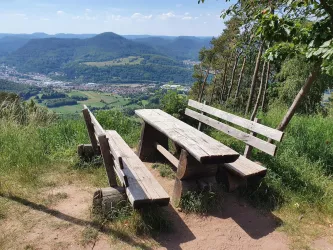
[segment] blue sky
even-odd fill
[[[0,33],[24,33],[43,32],[51,34],[60,33],[99,33],[110,31],[121,34],[177,35],[216,36],[220,34],[224,27],[224,22],[220,17],[221,11],[231,5],[223,0],[208,0],[203,4],[198,5],[197,0],[50,0],[46,1],[40,0],[0,0]]]

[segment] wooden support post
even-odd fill
[[[124,188],[120,187],[111,187],[107,188],[103,188],[95,192],[93,198],[93,208],[95,212],[101,212],[105,214],[109,213],[113,207],[115,207],[118,203],[127,201],[126,200],[126,193]]]
[[[204,165],[199,162],[185,150],[182,149],[177,170],[174,187],[172,201],[174,206],[179,206],[182,195],[188,191],[196,191],[199,187],[204,188],[202,184],[204,184],[199,180],[205,177],[215,177],[217,172],[218,166],[216,165]]]
[[[92,124],[90,115],[89,111],[86,107],[82,110],[84,118],[88,132],[88,133],[95,155],[100,155],[100,151],[98,145],[95,135],[95,130],[93,124]]]
[[[141,138],[139,148],[138,155],[141,160],[150,161],[154,161],[156,158],[161,156],[158,152],[156,147],[156,143],[160,144],[163,147],[167,150],[168,150],[168,137],[147,123],[144,123],[142,127]]]
[[[253,147],[247,144],[244,152],[244,156],[249,159],[251,157],[252,153]],[[254,122],[261,124],[260,123],[260,119],[256,118],[255,117]],[[258,134],[254,132],[251,132],[250,135],[255,136]]]
[[[205,177],[214,176],[215,176],[217,172],[218,166],[214,164],[210,165],[204,165],[199,162],[185,150],[183,149],[182,149],[176,176],[178,178],[181,180],[192,179],[197,179]]]
[[[110,152],[110,148],[109,145],[108,140],[106,137],[106,135],[100,135],[98,138],[100,144],[100,148],[103,159],[103,161],[106,171],[108,178],[109,184],[112,188],[113,187],[117,186],[116,176],[115,174],[113,158]]]
[[[194,180],[180,180],[177,178],[175,178],[175,182],[173,192],[172,198],[172,202],[175,207],[178,207],[180,204],[181,199],[182,195],[189,191],[195,191],[197,188],[198,187],[196,181]]]
[[[202,122],[199,122],[198,126],[198,130],[201,131]],[[203,104],[204,104],[205,106],[206,102],[205,100]],[[202,114],[204,114],[203,110],[201,113]]]
[[[247,179],[235,174],[227,169],[223,166],[219,166],[219,169],[216,178],[218,183],[221,183],[225,185],[227,190],[230,192],[234,191],[235,190],[239,187],[241,186],[246,187],[247,185]]]

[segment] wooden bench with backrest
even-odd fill
[[[247,144],[245,156],[241,156],[235,151],[202,132],[166,113],[158,109],[144,109],[135,111],[136,114],[144,120],[139,150],[139,156],[141,160],[154,161],[156,154],[160,153],[174,165],[177,169],[173,195],[173,203],[177,206],[183,193],[188,190],[195,190],[196,188],[204,186],[207,181],[214,181],[219,169],[230,191],[242,184],[246,184],[249,179],[259,179],[265,176],[267,169],[260,164],[252,161],[247,158],[250,154],[252,146],[264,152],[274,156],[276,153],[276,145],[270,143],[255,136],[255,132],[277,141],[281,141],[283,137],[283,132],[276,130],[253,121],[248,120],[189,99],[189,106],[197,111],[187,108],[185,114],[197,120],[221,131],[239,140],[243,141]],[[169,138],[181,151],[179,159],[169,152],[168,143]],[[220,119],[252,131],[248,133],[221,122],[205,115],[202,113],[206,113]]]
[[[248,179],[252,177],[261,177],[265,176],[267,169],[259,163],[251,161],[250,159],[252,147],[256,148],[272,156],[276,155],[277,146],[262,139],[256,137],[256,133],[265,137],[279,142],[282,140],[284,133],[280,131],[261,124],[260,124],[258,119],[252,121],[212,107],[189,99],[188,106],[192,108],[192,109],[187,108],[185,112],[186,115],[214,128],[238,140],[243,141],[246,145],[244,156],[240,156],[237,160],[231,163],[225,163],[224,166],[227,171],[229,181],[230,189],[235,189],[240,182],[239,178],[246,181]],[[251,131],[250,134],[220,121],[216,120],[216,118],[245,129]],[[205,115],[206,114],[214,117],[214,119]]]
[[[116,175],[124,188],[125,188],[127,197],[134,208],[139,208],[151,204],[156,204],[162,206],[168,205],[170,199],[168,195],[139,158],[126,143],[116,131],[112,130],[104,130],[95,117],[85,105],[84,106],[83,113],[92,147],[95,154],[100,155],[101,153],[106,171],[109,183],[111,187],[117,187]]]
[[[134,112],[144,120],[141,136],[140,144],[138,153],[141,160],[151,161],[155,161],[156,156],[160,153],[165,157],[177,168],[175,184],[172,198],[174,205],[178,206],[182,194],[187,191],[195,190],[197,186],[208,186],[215,178],[218,169],[218,165],[226,163],[230,163],[236,161],[239,156],[237,152],[219,142],[191,126],[158,109],[141,109]],[[168,139],[171,139],[177,146],[181,148],[181,153],[178,159],[168,151]]]

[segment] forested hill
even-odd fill
[[[183,60],[198,60],[198,53],[202,47],[206,47],[206,48],[210,47],[210,41],[213,39],[209,37],[202,38],[196,37],[189,37],[181,36],[176,38],[158,37],[153,37],[139,38],[135,39],[135,41],[151,46],[159,51],[172,57],[176,59]]]
[[[210,39],[206,38],[187,37],[167,38],[150,37],[133,39],[128,39],[111,32],[107,32],[87,39],[71,38],[64,39],[56,38],[32,39],[15,51],[11,53],[2,60],[5,64],[17,67],[19,70],[29,72],[37,72],[47,74],[54,72],[61,72],[65,73],[64,77],[68,80],[103,82],[135,82],[158,81],[163,82],[174,81],[180,83],[188,83],[192,82],[192,69],[190,69],[183,64],[182,60],[197,60],[199,50],[204,46],[208,47]]]
[[[58,38],[32,39],[25,45],[6,57],[6,64],[13,65],[28,71],[36,71],[44,73],[47,73],[60,70],[63,65],[70,62],[88,62],[92,61],[97,62],[106,61],[129,56],[139,56],[143,54],[159,54],[156,50],[146,45],[137,43],[110,32],[111,33],[104,33],[88,39],[62,39]]]

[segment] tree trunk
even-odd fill
[[[214,78],[212,85],[213,83],[213,88],[211,94],[209,104],[211,105],[213,102],[213,98],[216,86],[216,74]]]
[[[205,88],[208,76],[209,76],[209,69],[208,69],[203,83],[202,86],[198,100],[198,102],[202,103],[200,102],[202,102],[203,95]]]
[[[228,64],[227,62],[225,63],[224,74],[222,79],[221,92],[221,99],[220,103],[222,104],[223,102],[223,98],[224,90],[226,82],[227,68]]]
[[[265,111],[266,96],[268,84],[270,71],[270,62],[268,62],[267,67],[267,71],[265,84],[263,93],[263,97],[261,107],[262,111]]]
[[[257,97],[257,98],[253,111],[251,115],[250,120],[253,121],[257,113],[257,112],[259,105],[260,100],[262,95],[264,82],[265,80],[266,63],[266,60],[263,65],[263,67],[261,77],[261,81],[258,94]]]
[[[246,56],[245,54],[243,61],[242,67],[240,72],[238,81],[237,86],[236,92],[235,94],[235,98],[237,98],[239,93],[242,80],[243,76],[246,63]]]
[[[314,68],[314,69],[310,74],[307,79],[305,83],[295,98],[292,104],[287,112],[285,116],[277,128],[278,130],[283,131],[284,131],[294,114],[298,106],[302,100],[304,96],[306,96],[310,89],[313,83],[317,78],[319,74],[320,70],[320,66],[317,64]]]
[[[236,55],[236,56],[232,72],[230,85],[229,88],[227,96],[227,99],[229,99],[229,97],[230,97],[233,86],[234,81],[234,77],[237,67],[240,55]]]
[[[257,77],[259,69],[261,56],[263,51],[263,46],[264,48],[265,41],[263,41],[260,46],[256,61],[256,63],[252,79],[250,93],[248,99],[247,105],[246,108],[245,115],[247,115],[249,111],[251,105],[254,92],[257,79]]]
[[[221,99],[222,97],[222,104],[225,100],[226,102],[226,98],[224,98],[225,94],[225,91],[227,87],[227,77],[225,74],[225,79],[222,91]]]

